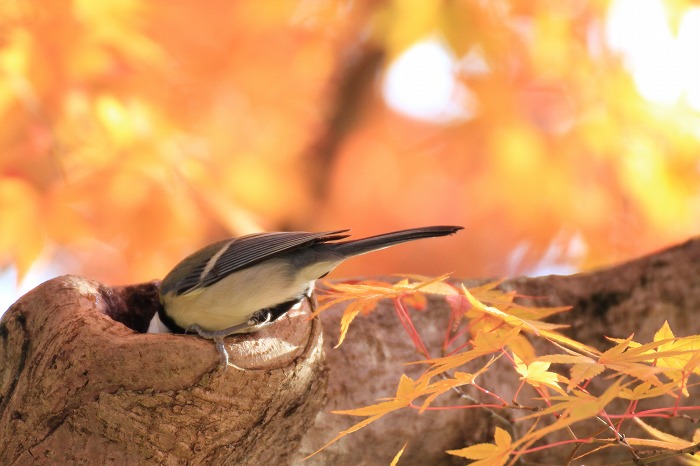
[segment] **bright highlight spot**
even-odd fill
[[[18,285],[17,280],[17,270],[13,267],[9,267],[0,272],[0,317],[13,304],[22,296],[40,284],[59,275],[63,272],[56,267],[46,264],[44,260],[40,260],[31,267],[26,275]]]
[[[388,105],[398,112],[417,119],[445,123],[473,118],[476,111],[476,98],[464,85],[456,81],[455,76],[456,60],[451,51],[440,41],[433,39],[428,39],[415,44],[398,57],[388,68],[383,85],[383,95]]]
[[[526,264],[525,259],[532,247],[529,241],[522,242],[512,250],[509,257],[508,274],[512,276],[524,275],[533,277],[551,275],[567,275],[579,272],[582,264],[588,252],[588,245],[580,232],[568,233],[562,231],[553,238],[545,251],[534,264]]]
[[[687,93],[686,97],[689,105],[700,112],[700,64],[699,60],[700,56],[700,8],[693,8],[685,14],[679,26],[678,41],[680,60],[685,67],[685,71],[682,84]]]
[[[611,48],[622,55],[640,94],[647,100],[661,104],[673,105],[683,98],[696,110],[700,111],[700,64],[697,59],[700,48],[700,8],[690,8],[681,19],[677,36],[673,34],[670,28],[665,8],[662,0],[615,0],[608,12],[606,28],[607,41]]]

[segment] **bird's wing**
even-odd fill
[[[295,249],[319,242],[333,241],[347,237],[347,229],[315,233],[303,232],[279,232],[259,233],[221,241],[213,244],[189,256],[176,266],[173,272],[164,279],[160,289],[163,294],[171,292],[178,295],[187,293],[199,288],[209,286],[219,281],[234,272]]]

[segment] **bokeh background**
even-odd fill
[[[687,239],[700,231],[700,5],[686,0],[435,0],[221,1],[152,0],[15,0],[0,2],[0,308],[4,309],[23,291],[56,274],[77,273],[115,285],[160,278],[182,257],[210,241],[260,230],[319,230],[351,228],[356,236],[428,224],[459,224],[467,228],[456,237],[417,243],[347,262],[333,276],[452,272],[461,277],[575,272],[622,261]]]

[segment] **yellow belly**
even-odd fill
[[[317,263],[302,270],[294,272],[288,260],[269,260],[262,263],[233,273],[209,287],[177,296],[166,294],[161,297],[166,314],[184,329],[196,324],[208,331],[215,331],[246,323],[253,314],[260,310],[301,297],[317,278],[333,270],[341,261]]]

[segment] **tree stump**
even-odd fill
[[[144,334],[148,321],[158,307],[157,282],[130,287],[110,288],[78,276],[63,276],[44,283],[20,299],[4,315],[0,325],[0,464],[289,464],[306,429],[325,402],[326,383],[320,324],[299,313],[283,318],[274,327],[274,336],[266,329],[255,334],[226,339],[232,362],[246,370],[219,369],[219,356],[212,342],[190,335]]]

